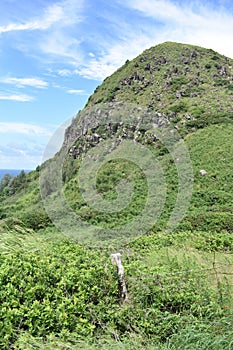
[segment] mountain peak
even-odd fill
[[[104,80],[103,84],[98,87],[88,101],[87,106],[108,102],[117,102],[134,103],[158,112],[164,113],[170,118],[180,123],[180,128],[186,121],[186,116],[189,116],[189,122],[194,121],[198,124],[198,120],[208,120],[217,115],[228,115],[233,113],[233,60],[222,55],[211,49],[206,49],[198,46],[173,42],[168,41],[148,49],[131,61],[128,61],[112,75]]]

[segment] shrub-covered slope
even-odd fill
[[[233,260],[233,142],[233,83],[232,60],[213,51],[194,46],[174,43],[164,43],[146,51],[108,77],[90,98],[83,112],[84,120],[82,135],[78,133],[80,113],[67,130],[62,151],[46,164],[56,163],[68,142],[72,140],[63,164],[63,190],[70,207],[84,220],[93,225],[100,224],[110,228],[117,224],[123,225],[131,220],[145,205],[147,192],[145,177],[133,164],[123,160],[109,162],[102,167],[96,176],[98,192],[108,201],[116,199],[116,185],[122,180],[132,181],[135,190],[131,205],[127,207],[120,213],[101,213],[90,208],[81,195],[78,184],[77,175],[82,157],[88,149],[97,145],[101,137],[107,139],[106,130],[99,125],[88,131],[89,110],[94,110],[96,114],[102,104],[108,102],[112,108],[121,103],[130,103],[162,117],[176,129],[183,138],[191,159],[193,171],[193,193],[186,215],[172,234],[167,235],[164,231],[177,197],[177,168],[170,154],[158,141],[152,142],[142,129],[140,139],[157,158],[163,170],[167,187],[166,201],[160,217],[153,227],[143,236],[125,245],[110,244],[107,248],[99,248],[77,244],[66,238],[54,227],[43,206],[40,193],[39,176],[45,165],[28,174],[22,173],[14,179],[4,178],[0,185],[0,349],[111,349],[156,349],[229,350],[233,342],[232,330],[233,286],[232,270]],[[119,304],[117,292],[117,275],[109,255],[117,249],[122,252],[129,298],[123,305]],[[48,186],[47,191],[56,198],[52,187]],[[116,131],[122,137],[121,125]],[[201,175],[200,170],[205,170],[205,175]],[[52,186],[54,177],[50,176]]]
[[[127,61],[124,66],[117,70],[114,74],[109,77],[98,87],[93,95],[89,99],[88,106],[104,102],[113,101],[122,101],[139,104],[148,107],[153,110],[166,113],[168,117],[178,124],[181,129],[185,122],[189,128],[197,126],[202,127],[226,119],[232,118],[233,110],[233,60],[222,55],[210,49],[201,48],[201,47],[170,42],[167,42],[160,45],[150,48],[131,61]]]
[[[189,151],[193,170],[193,190],[191,202],[187,208],[187,214],[177,229],[180,230],[212,230],[218,232],[225,231],[231,233],[233,230],[233,214],[232,210],[233,198],[233,125],[223,123],[219,125],[213,125],[200,130],[185,137],[185,143]],[[115,189],[117,183],[122,179],[126,179],[132,182],[135,186],[134,195],[130,206],[123,211],[120,216],[118,212],[111,214],[99,212],[89,208],[78,189],[78,182],[76,176],[66,183],[65,190],[66,196],[71,206],[83,220],[86,220],[92,224],[102,224],[106,223],[106,227],[111,227],[117,223],[122,224],[126,223],[144,207],[147,194],[147,189],[145,179],[136,168],[126,162],[117,160],[117,162],[112,162],[103,167],[97,177],[97,186],[100,193],[110,200],[115,198],[116,194]],[[166,224],[173,208],[174,208],[177,195],[177,169],[168,153],[158,157],[163,169],[165,176],[167,188],[167,197],[164,208],[159,220],[152,229],[156,232],[166,228]],[[79,159],[74,160],[70,160],[73,166],[79,166]],[[200,170],[205,170],[207,175],[201,176]]]
[[[218,232],[224,231],[229,233],[233,232],[233,214],[232,210],[233,200],[233,124],[223,124],[209,126],[185,137],[185,143],[188,148],[193,167],[194,181],[191,201],[184,218],[177,230],[210,230]],[[66,198],[69,204],[81,218],[92,224],[105,224],[110,228],[116,223],[124,224],[140,211],[144,207],[147,191],[145,180],[143,176],[136,168],[124,161],[107,164],[97,176],[97,187],[101,194],[110,200],[116,198],[115,186],[121,179],[129,179],[135,183],[135,194],[131,206],[126,208],[120,217],[117,213],[109,214],[98,212],[87,205],[79,190],[76,174],[81,160],[68,157],[67,162],[64,166],[64,177],[67,177],[64,187]],[[39,181],[39,173],[36,171],[27,175],[27,182],[21,190],[3,200],[1,204],[1,216],[0,227],[16,225],[20,223],[36,231],[51,225],[50,220],[44,209],[40,198]],[[165,229],[167,221],[175,204],[177,193],[177,170],[169,155],[169,153],[158,157],[166,177],[167,199],[162,213],[156,224],[152,229],[156,232]],[[208,173],[203,176],[199,173],[203,168]]]
[[[90,98],[82,114],[84,121],[82,133],[77,132],[80,118],[79,114],[74,119],[65,136],[64,145],[71,139],[75,146],[70,148],[63,166],[63,179],[66,184],[67,198],[79,213],[90,220],[95,213],[90,211],[81,198],[75,181],[82,153],[97,143],[95,139],[97,134],[99,139],[107,136],[101,125],[92,131],[88,129],[89,113],[104,102],[112,101],[106,106],[112,108],[119,103],[132,103],[160,115],[178,130],[179,134],[184,137],[190,153],[194,168],[195,184],[192,203],[188,216],[195,216],[199,212],[204,214],[207,210],[210,216],[208,220],[209,224],[216,221],[211,219],[211,215],[215,216],[217,211],[224,211],[218,230],[225,229],[229,230],[229,217],[231,213],[232,155],[233,78],[233,60],[217,53],[212,50],[195,46],[170,42],[166,42],[144,52],[133,60],[129,61],[101,84]],[[0,196],[2,204],[0,215],[2,219],[15,217],[21,219],[28,225],[36,229],[44,227],[50,222],[43,210],[43,206],[40,202],[39,183],[39,166],[37,171],[1,183],[0,190]],[[154,149],[166,172],[168,189],[169,194],[165,211],[175,203],[177,175],[169,157],[163,147],[159,147],[159,143],[152,142],[149,146]],[[99,191],[110,199],[114,194],[115,180],[109,176],[106,186],[106,170],[99,177]],[[190,224],[189,228],[193,227],[203,229],[202,219],[195,220],[189,219]],[[202,177],[197,173],[203,168],[208,172],[207,176]],[[140,189],[136,199],[137,205],[141,205],[137,199],[143,197]],[[143,134],[139,136],[148,144],[151,140],[146,140]],[[197,129],[203,129],[200,133],[196,133]],[[118,180],[122,176],[118,170]],[[129,213],[124,214],[123,221]],[[221,127],[213,126],[221,123]],[[122,133],[119,127],[117,132]],[[211,228],[217,227],[214,223]],[[227,215],[226,221],[224,215]]]

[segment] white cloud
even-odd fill
[[[67,77],[71,75],[72,75],[72,71],[67,69],[60,69],[59,71],[58,69],[58,73],[57,71],[58,75],[59,75],[63,77]]]
[[[80,44],[85,40],[83,34],[79,28],[79,24],[85,20],[82,16],[85,0],[64,0],[58,3],[62,13],[61,18],[45,32],[39,33],[35,47],[33,49],[39,57],[48,62],[60,61],[59,63],[63,62],[70,65],[80,64],[84,58],[80,49]],[[60,76],[66,76],[67,70],[60,70]],[[25,50],[24,46],[21,50]]]
[[[13,133],[29,135],[43,135],[47,136],[51,135],[51,132],[45,128],[42,127],[38,125],[24,123],[8,122],[0,122],[0,133]]]
[[[132,59],[139,54],[145,49],[155,44],[154,39],[144,34],[137,35],[132,32],[129,32],[127,37],[120,41],[121,42],[116,42],[110,46],[106,48],[102,55],[97,58],[90,59],[90,60],[81,66],[74,70],[74,73],[82,76],[88,79],[102,80],[113,73],[118,68],[128,59]]]
[[[81,66],[74,71],[76,75],[77,74],[83,76],[84,78],[98,80],[102,80],[106,77],[112,74],[116,69],[116,68],[120,66],[120,63],[116,65],[113,64],[107,60],[107,57],[101,57],[97,60],[92,60],[87,64],[83,66]]]
[[[62,20],[63,16],[63,9],[60,5],[55,4],[51,6],[50,6],[44,11],[44,15],[40,18],[35,18],[34,20],[23,23],[11,23],[5,26],[0,26],[0,34],[9,32],[14,31],[36,30],[45,30],[52,26],[53,24],[58,22],[58,21]]]
[[[3,146],[0,143],[0,168],[11,169],[35,169],[37,165],[41,164],[42,155],[44,147],[41,143],[32,144],[32,143],[19,142],[15,143],[13,142]]]
[[[98,56],[93,56],[89,54],[89,58],[76,68],[75,73],[89,79],[103,80],[105,77],[110,75],[128,59],[132,59],[146,49],[150,47],[165,41],[173,41],[187,43],[202,46],[207,48],[211,48],[230,57],[233,57],[233,46],[231,45],[233,32],[233,15],[222,8],[217,10],[209,3],[188,2],[180,5],[176,2],[165,0],[119,0],[118,2],[141,15],[141,21],[139,20],[136,27],[133,20],[128,23],[123,22],[114,15],[113,21],[119,20],[118,26],[119,30],[118,37],[109,44],[103,40],[97,44],[102,48],[102,53]],[[147,24],[145,18],[149,19]]]
[[[83,58],[80,51],[79,46],[82,41],[73,37],[65,32],[66,31],[60,28],[58,28],[51,32],[49,36],[46,35],[39,43],[39,48],[49,59],[62,61],[61,60],[62,57],[65,63],[72,64],[79,64]]]
[[[19,38],[24,40],[19,42],[17,48],[23,52],[27,52],[31,54],[36,52],[36,56],[42,58],[41,54],[44,54],[43,59],[50,61],[55,58],[62,57],[66,60],[78,62],[80,54],[78,51],[78,47],[81,40],[76,38],[75,34],[78,23],[82,21],[82,17],[81,15],[84,3],[84,0],[64,0],[48,6],[43,11],[43,12],[36,17],[27,21],[23,20],[16,23],[10,23],[4,26],[0,26],[0,34],[15,31],[22,32],[28,32],[29,38],[24,34]],[[38,31],[36,41],[34,41],[32,46],[30,33],[36,30]]]
[[[199,16],[195,14],[192,10],[192,0],[190,3],[191,6],[186,6],[183,3],[181,7],[171,1],[165,0],[146,0],[142,1],[138,0],[127,0],[123,2],[132,9],[142,12],[144,15],[158,19],[168,20],[172,22],[177,22],[185,24],[189,24],[194,20],[198,21]]]
[[[88,94],[83,90],[79,89],[69,89],[71,90],[67,90],[67,93],[71,94],[82,95],[90,95]]]
[[[231,45],[233,32],[233,15],[222,7],[214,8],[213,4],[207,2],[203,3],[191,1],[180,5],[175,2],[167,0],[146,0],[142,1],[138,0],[119,0],[123,5],[127,6],[132,10],[138,11],[143,15],[155,21],[159,21],[163,24],[162,28],[155,26],[156,29],[148,31],[148,37],[160,42],[165,41],[173,41],[184,42],[210,48],[228,56],[233,57],[233,46]]]
[[[0,79],[0,81],[7,84],[11,84],[16,86],[17,87],[22,87],[29,86],[37,88],[46,88],[48,85],[49,84],[45,81],[41,79],[37,78],[21,78],[7,77],[9,78],[4,78]]]
[[[95,58],[95,54],[91,52],[90,51],[88,55],[93,58],[94,56]]]
[[[34,99],[34,97],[24,94],[14,94],[10,95],[0,95],[0,100],[4,100],[20,102],[26,102],[33,101]]]

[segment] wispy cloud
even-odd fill
[[[212,48],[228,56],[233,57],[232,35],[233,31],[233,15],[222,7],[215,8],[213,2],[200,2],[195,0],[180,2],[173,0],[116,0],[114,6],[115,11],[105,10],[99,13],[101,24],[99,28],[94,13],[89,13],[95,9],[94,5],[87,7],[85,0],[62,0],[46,7],[41,15],[26,22],[12,23],[0,27],[0,33],[11,31],[27,31],[38,30],[36,43],[26,42],[22,49],[31,54],[31,50],[40,59],[50,62],[63,63],[66,69],[57,70],[57,74],[62,77],[68,77],[73,74],[77,74],[85,78],[100,80],[111,74],[128,59],[132,59],[145,49],[164,41],[172,41],[185,42]],[[124,18],[124,10],[130,14]],[[100,1],[101,7],[106,1]],[[106,31],[109,25],[111,26],[108,33]]]
[[[0,94],[0,100],[4,100],[20,102],[29,102],[34,100],[34,98],[35,97],[31,96],[24,94],[18,94],[4,95]]]
[[[4,34],[8,32],[25,32],[20,36],[23,41],[19,40],[18,49],[31,54],[35,54],[42,59],[42,55],[44,55],[43,59],[47,60],[64,57],[66,59],[77,62],[80,55],[78,49],[79,43],[83,40],[77,39],[75,33],[79,22],[82,22],[82,11],[84,4],[84,0],[64,0],[55,2],[55,3],[44,8],[38,16],[26,21],[22,19],[20,22],[12,22],[4,26],[0,26],[0,34]],[[32,46],[31,38],[31,34],[33,31],[37,31],[37,37]]]
[[[148,32],[148,37],[154,37],[157,42],[158,38],[160,42],[170,40],[190,43],[206,47],[210,47],[226,55],[233,57],[233,48],[230,44],[232,40],[233,26],[233,14],[220,6],[216,9],[213,2],[201,2],[191,1],[179,4],[178,2],[166,0],[145,0],[143,1],[137,0],[118,0],[123,5],[150,19],[163,24],[161,28],[155,26],[155,29]]]
[[[70,89],[66,91],[68,92],[67,93],[71,94],[82,95],[90,95],[88,93],[83,90],[79,89]]]
[[[56,28],[56,30],[52,31],[49,36],[44,36],[42,40],[39,41],[38,45],[41,52],[46,55],[47,59],[61,62],[62,60],[67,64],[71,65],[78,64],[84,59],[83,55],[80,50],[80,44],[82,43],[82,39],[78,38],[78,39],[69,34],[62,28]]]
[[[81,66],[74,70],[74,73],[82,76],[88,79],[102,80],[113,73],[118,68],[128,59],[133,59],[136,55],[140,54],[143,50],[153,45],[154,45],[154,39],[144,34],[140,34],[136,35],[133,31],[128,33],[127,32],[127,37],[118,41],[117,39],[112,45],[106,44],[105,50],[102,50],[102,54],[97,57],[90,59]]]
[[[108,21],[113,24],[118,25],[119,31],[114,40],[109,43],[102,38],[97,45],[101,54],[93,56],[86,57],[82,64],[80,64],[74,72],[88,79],[94,79],[101,80],[110,75],[128,59],[132,59],[146,49],[159,43],[166,41],[175,41],[193,44],[214,49],[219,52],[228,56],[233,57],[233,46],[231,45],[233,30],[233,14],[225,11],[223,8],[216,10],[212,4],[208,2],[202,3],[191,1],[182,3],[166,0],[119,0],[118,3],[127,8],[130,9],[132,17],[127,23],[115,14],[108,17]],[[135,15],[139,19],[135,27]]]
[[[50,136],[51,134],[51,132],[47,129],[38,125],[24,123],[8,122],[0,122],[0,133],[13,133],[29,135],[41,135]]]
[[[22,169],[33,169],[41,163],[42,155],[44,147],[41,143],[34,144],[22,142],[17,142],[15,143],[13,142],[6,145],[0,145],[0,168],[4,168],[9,169],[7,168]]]
[[[48,83],[45,81],[41,79],[37,78],[24,78],[6,77],[8,78],[4,78],[0,79],[1,82],[3,83],[15,85],[17,87],[22,88],[20,87],[30,86],[32,87],[41,89],[46,88],[48,87]]]
[[[71,70],[65,69],[61,69],[57,71],[57,74],[63,77],[67,77],[72,75],[73,74]]]
[[[190,24],[190,20],[198,20],[199,16],[194,13],[193,9],[192,2],[187,3],[183,3],[182,6],[174,2],[167,0],[144,0],[143,2],[138,0],[127,0],[123,3],[128,6],[132,9],[142,12],[144,15],[158,19],[168,20],[172,22],[181,22],[185,25],[186,24]]]
[[[79,24],[83,22],[85,18],[82,14],[84,8],[85,2],[84,0],[65,0],[61,1],[54,1],[55,3],[44,8],[39,15],[35,18],[25,21],[22,20],[20,23],[10,23],[4,26],[0,26],[0,34],[14,31],[19,32],[17,37],[19,38],[17,48],[23,52],[38,58],[44,62],[48,62],[51,63],[55,61],[64,62],[70,64],[73,62],[78,63],[82,60],[80,46],[84,39],[84,37],[79,30]],[[37,36],[32,46],[31,40],[34,36],[33,31],[37,31]]]
[[[30,21],[22,23],[11,23],[5,26],[0,26],[0,34],[9,32],[14,31],[38,30],[45,30],[52,26],[54,24],[60,21],[63,17],[63,7],[56,4],[55,4],[51,6],[50,6],[45,10],[43,15],[42,18],[36,18]]]

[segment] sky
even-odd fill
[[[233,59],[233,0],[196,1],[192,0],[62,0],[0,0],[0,169],[34,169],[41,163],[46,146],[56,130],[60,125],[74,116],[82,109],[95,89],[107,77],[128,60],[132,59],[146,49],[166,41],[172,41],[197,45],[212,49]]]

